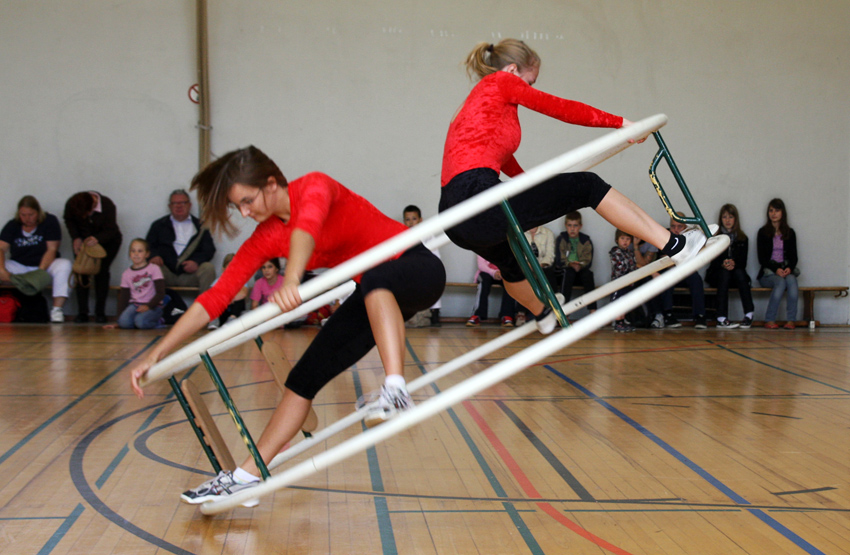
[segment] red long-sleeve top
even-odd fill
[[[327,268],[340,264],[406,230],[403,224],[386,216],[364,198],[351,191],[325,174],[313,172],[291,182],[287,186],[290,202],[290,220],[285,223],[279,217],[272,217],[259,224],[247,241],[242,245],[216,284],[197,299],[211,318],[218,317],[238,292],[267,260],[277,257],[288,257],[291,233],[295,229],[300,229],[310,234],[316,243],[306,269]]]
[[[557,97],[535,89],[518,76],[500,70],[483,77],[472,90],[450,126],[444,149],[441,183],[444,187],[451,179],[462,172],[477,168],[489,168],[513,177],[523,172],[513,155],[521,142],[521,131],[516,108],[520,105],[568,123],[591,127],[620,128],[624,118],[597,109],[582,103]]]

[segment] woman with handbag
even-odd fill
[[[118,253],[123,238],[117,223],[115,205],[108,197],[93,191],[75,193],[65,204],[64,218],[66,226],[73,240],[73,248],[75,256],[79,255],[84,246],[89,247],[100,245],[106,252],[106,256],[102,258],[99,271],[86,284],[79,280],[76,285],[76,291],[78,302],[78,314],[74,322],[84,323],[89,321],[89,290],[92,280],[95,293],[95,318],[98,323],[106,323],[105,307],[110,281],[110,265]]]
[[[799,274],[796,235],[793,229],[789,226],[785,205],[781,199],[776,198],[769,201],[766,224],[759,230],[757,240],[758,259],[761,266],[758,276],[761,285],[772,289],[765,317],[765,329],[779,329],[776,319],[782,296],[787,290],[786,305],[786,321],[784,328],[794,330],[797,310],[798,290],[797,278]]]

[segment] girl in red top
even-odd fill
[[[512,177],[524,172],[513,156],[522,137],[516,108],[520,105],[565,122],[586,126],[617,128],[632,125],[630,121],[578,102],[567,100],[533,89],[539,70],[540,60],[537,54],[520,40],[506,39],[497,44],[479,43],[466,59],[467,71],[481,78],[456,114],[450,125],[444,151],[441,181],[442,187],[440,210],[445,210],[499,183],[500,172]],[[681,236],[674,236],[631,201],[592,173],[584,172],[556,176],[509,200],[523,229],[527,230],[562,217],[567,213],[585,207],[591,207],[616,227],[655,246],[678,262],[682,262],[700,250],[706,239],[697,226],[691,227]],[[508,224],[498,205],[445,232],[454,243],[479,255],[499,267],[506,288],[511,296],[537,316],[538,326],[545,334],[554,329],[555,319],[533,293],[510,249],[507,239]]]
[[[215,285],[199,297],[151,352],[131,369],[131,385],[138,396],[144,395],[138,381],[151,366],[225,310],[236,293],[265,262],[276,257],[288,258],[283,284],[269,299],[288,312],[301,304],[298,287],[306,270],[333,267],[406,230],[406,226],[385,216],[370,203],[326,175],[313,172],[289,183],[274,162],[253,146],[223,155],[194,177],[192,184],[204,209],[203,218],[214,231],[221,229],[231,233],[235,230],[229,219],[229,206],[237,207],[243,217],[250,217],[260,224],[242,246]],[[404,357],[405,321],[440,298],[445,284],[445,271],[441,260],[420,244],[369,270],[354,280],[359,283],[354,293],[331,316],[289,374],[284,396],[256,445],[265,462],[269,462],[299,430],[309,412],[313,397],[326,383],[362,358],[373,346],[377,347],[387,375],[380,397],[378,410],[366,417],[376,423],[412,405],[402,373]],[[196,504],[230,494],[259,482],[259,471],[250,457],[232,473],[227,471],[181,496],[185,502]]]

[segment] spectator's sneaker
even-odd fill
[[[64,323],[65,319],[64,313],[62,307],[52,307],[50,315],[50,319],[51,323]]]
[[[690,225],[685,230],[678,238],[686,241],[684,248],[676,254],[671,257],[675,264],[681,264],[693,258],[705,244],[707,239],[701,228],[696,225]],[[718,231],[719,227],[717,224],[710,224],[709,229],[712,236]]]
[[[765,323],[764,326],[765,329],[778,329],[779,325],[775,322],[771,321]]]
[[[479,327],[481,324],[480,318],[478,316],[474,315],[466,322],[466,327]]]
[[[750,329],[752,325],[752,319],[748,317],[746,317],[741,321],[740,325],[740,329]]]
[[[697,315],[694,319],[694,328],[697,329],[706,329],[707,325],[705,316],[701,315]]]
[[[664,328],[677,328],[681,327],[681,323],[677,319],[672,313],[668,313],[664,315]]]
[[[512,317],[508,316],[503,316],[501,319],[501,326],[504,327],[514,327],[514,321]]]
[[[665,327],[665,323],[663,315],[657,314],[651,323],[649,328],[656,329],[662,329]]]
[[[788,321],[783,327],[783,328],[791,330],[793,330],[797,327],[796,326],[795,322],[791,321]]]
[[[232,475],[231,471],[223,470],[214,478],[193,489],[188,490],[181,495],[181,500],[189,504],[199,504],[224,498],[241,491],[259,485],[260,481],[244,483],[238,483]],[[259,504],[258,499],[253,499],[241,504],[246,507],[253,507]]]
[[[717,329],[734,329],[739,327],[739,324],[731,322],[728,318],[721,321],[718,321],[716,325]]]
[[[377,395],[374,393],[369,396],[364,396],[357,402],[356,407],[360,408],[375,398],[377,402],[373,408],[369,410],[364,420],[367,427],[372,427],[378,425],[404,411],[413,407],[414,403],[406,389],[383,385],[380,391]]]
[[[524,312],[519,312],[516,317],[515,324],[516,327],[520,327],[526,323],[526,316]]]
[[[220,327],[218,318],[212,320],[207,326],[208,331],[209,330],[215,330],[219,328]]]
[[[620,322],[615,322],[613,327],[615,332],[622,333],[627,333],[635,331],[635,328],[625,321]]]

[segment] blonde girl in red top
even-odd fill
[[[520,105],[565,122],[584,126],[618,128],[632,125],[631,121],[581,103],[557,97],[532,88],[540,70],[540,57],[522,41],[507,38],[497,44],[479,43],[466,59],[467,72],[480,79],[452,120],[445,144],[442,169],[440,211],[445,210],[499,183],[500,172],[512,177],[524,172],[513,156],[520,144],[521,132],[516,110]],[[706,239],[698,227],[689,228],[682,236],[674,236],[636,205],[592,172],[561,174],[509,200],[524,230],[545,224],[583,207],[591,207],[614,226],[655,246],[678,262],[682,262],[700,250]],[[451,240],[461,247],[475,252],[498,266],[509,294],[537,316],[538,326],[545,334],[555,326],[554,317],[536,297],[521,271],[507,241],[507,221],[499,207],[494,207],[447,231]]]

